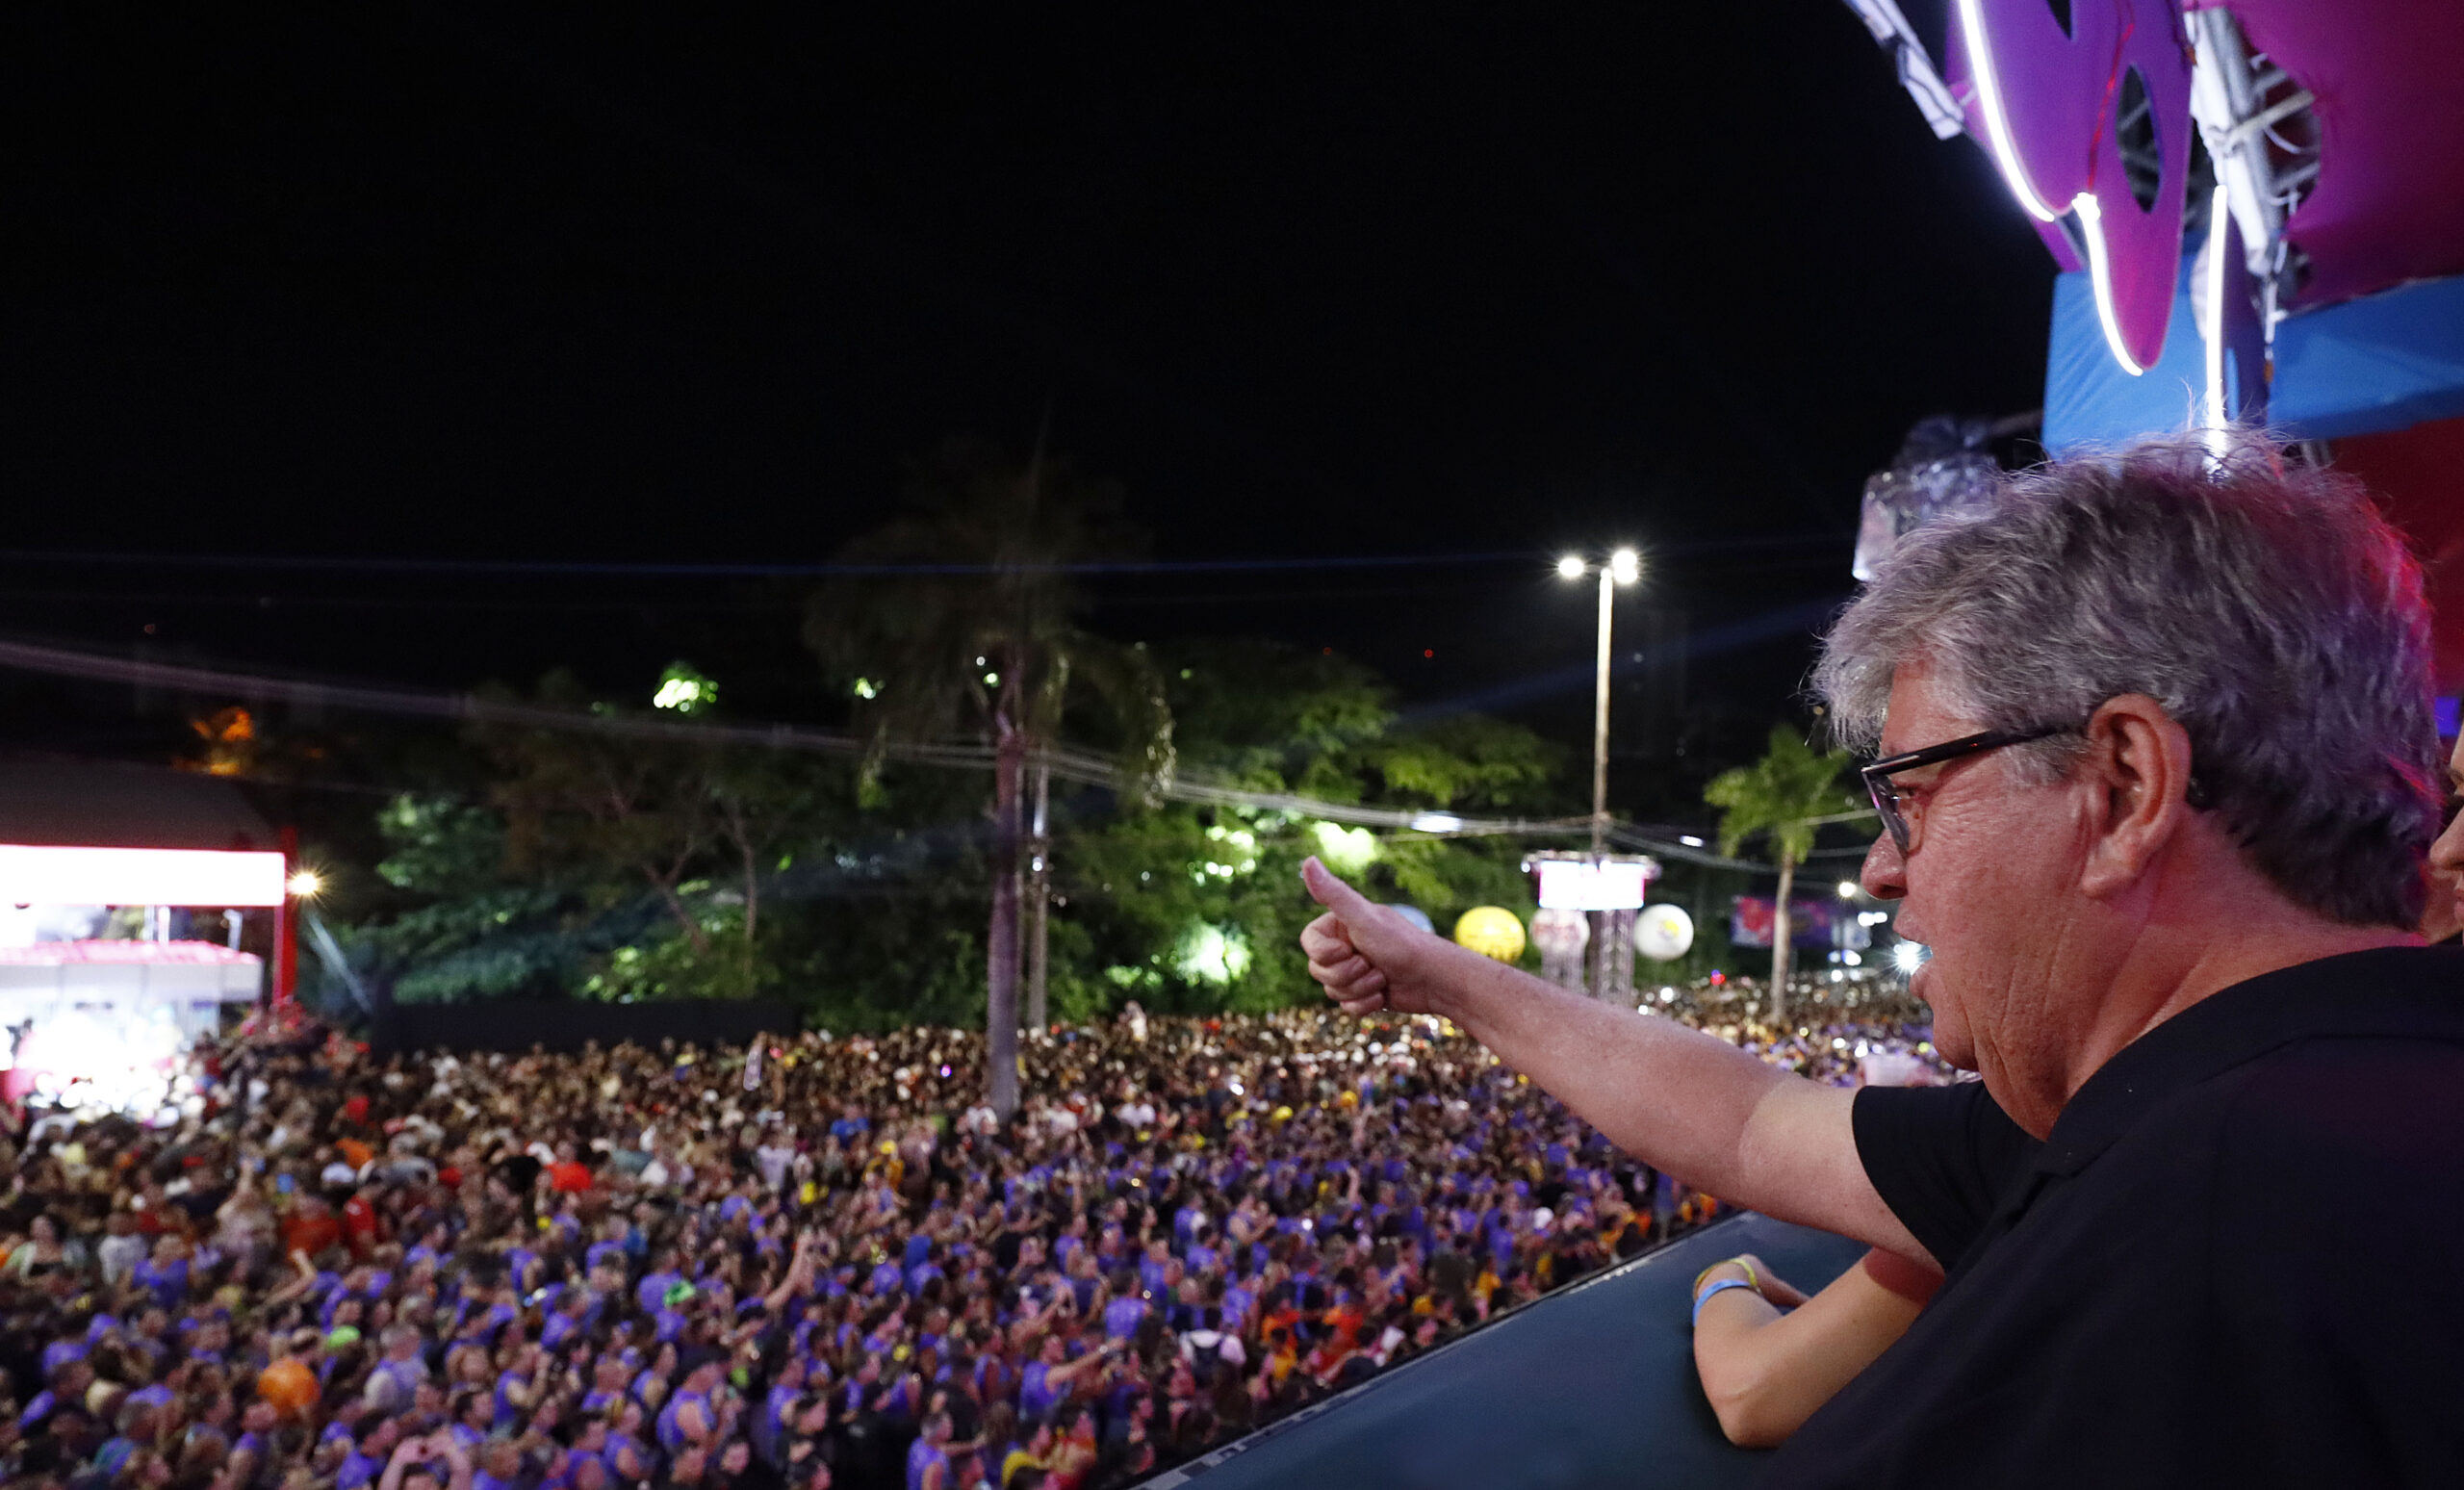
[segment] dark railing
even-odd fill
[[[1862,1245],[1748,1213],[1721,1220],[1510,1313],[1454,1342],[1147,1480],[1144,1490],[1168,1490],[1202,1478],[1201,1490],[1428,1490],[1612,1486],[1625,1490],[1713,1490],[1755,1483],[1768,1455],[1728,1445],[1694,1376],[1687,1294],[1694,1275],[1710,1262],[1750,1250],[1809,1292],[1828,1282],[1862,1254]]]

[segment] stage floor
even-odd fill
[[[1151,1490],[1202,1481],[1197,1490],[1430,1490],[1440,1487],[1618,1487],[1622,1490],[1704,1490],[1754,1484],[1768,1455],[1728,1445],[1695,1377],[1690,1351],[1687,1289],[1696,1272],[1712,1261],[1751,1250],[1809,1293],[1833,1279],[1864,1251],[1861,1244],[1747,1214],[1729,1219],[1536,1303],[1431,1354],[1146,1482]]]

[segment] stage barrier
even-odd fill
[[[1516,1490],[1522,1487],[1616,1487],[1620,1490],[1711,1490],[1755,1484],[1769,1454],[1728,1445],[1695,1377],[1688,1319],[1689,1284],[1704,1266],[1748,1251],[1810,1293],[1828,1283],[1864,1252],[1863,1245],[1749,1213],[1731,1218],[1530,1305],[1442,1349],[1145,1482],[1147,1490],[1168,1490],[1198,1480],[1198,1490]]]

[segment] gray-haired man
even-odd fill
[[[1869,892],[1904,902],[1899,930],[1935,950],[1915,987],[1936,1012],[1936,1045],[1984,1083],[1850,1094],[1781,1074],[1709,1038],[1578,998],[1423,934],[1310,864],[1310,889],[1329,910],[1303,934],[1313,974],[1346,1009],[1448,1015],[1637,1154],[1728,1198],[1942,1264],[1950,1281],[1904,1340],[1812,1419],[1775,1463],[1767,1484],[2450,1483],[2464,1465],[2464,1297],[2407,1284],[2402,1259],[2445,1254],[2464,1231],[2464,955],[2419,946],[2423,852],[2438,827],[2425,612],[2416,567],[2363,496],[2323,473],[2283,469],[2264,448],[2155,445],[2019,477],[1989,508],[1917,531],[1833,630],[1816,681],[1844,737],[1881,756],[1865,773],[1886,825],[1862,869]]]

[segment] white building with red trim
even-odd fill
[[[292,868],[283,841],[236,784],[220,778],[144,766],[28,758],[0,759],[0,1094],[12,1101],[72,1091],[113,1104],[160,1092],[161,1072],[180,1048],[219,1024],[227,1008],[286,994],[295,957],[286,895]]]

